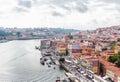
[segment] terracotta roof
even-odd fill
[[[118,70],[116,70],[115,75],[119,76],[120,78],[120,69]]]
[[[80,53],[71,53],[75,56],[80,56],[82,54]]]

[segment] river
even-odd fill
[[[49,67],[46,65],[44,66],[40,64],[40,58],[41,56],[40,51],[36,50],[35,47],[36,45],[40,45],[40,40],[14,40],[16,41],[11,41],[4,43],[0,43],[0,82],[55,82],[57,76],[58,77],[62,77],[63,79],[64,75],[64,71],[59,69],[58,65],[57,67],[56,65],[56,69],[53,69],[54,66],[50,67]]]

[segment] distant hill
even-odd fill
[[[25,38],[23,39],[30,38],[48,38],[53,37],[60,34],[66,34],[80,32],[79,30],[70,29],[58,28],[49,28],[45,27],[43,28],[37,27],[39,28],[0,28],[0,37],[1,37],[9,38],[10,35],[11,38],[9,39],[14,39],[12,38],[17,39],[21,38],[19,39],[23,38],[21,39]]]
[[[11,35],[11,33],[3,31],[4,30],[0,30],[0,36],[6,36]]]
[[[81,31],[80,30],[70,29],[58,28],[50,28],[50,30],[57,34],[67,34],[77,32]]]

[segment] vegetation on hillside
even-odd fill
[[[7,32],[6,32],[2,30],[0,30],[0,36],[7,36],[12,34]]]
[[[116,42],[114,40],[110,45],[110,49],[113,49],[111,50],[115,49]]]
[[[115,49],[116,43],[119,42],[120,42],[120,38],[118,38],[117,41],[113,41],[110,45],[110,49],[113,49],[111,50]]]
[[[50,30],[57,34],[68,34],[72,32],[78,32],[79,30],[70,29],[58,28],[50,28]]]
[[[118,68],[119,67],[120,69],[120,52],[118,52],[118,53],[114,55],[109,57],[109,62],[116,64]],[[116,43],[118,42],[120,42],[120,37],[119,39],[118,37],[117,42],[115,42],[115,41],[111,43],[110,47],[111,49],[115,49]]]
[[[120,52],[117,52],[119,53],[109,57],[109,62],[113,63],[117,65],[117,67],[120,67]]]
[[[117,41],[120,42],[120,38],[118,38]]]

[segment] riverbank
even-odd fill
[[[82,81],[78,78],[80,77],[75,76],[75,72],[76,74],[75,70],[70,70],[75,68],[71,67],[70,69],[69,65],[71,64],[67,64],[67,62],[66,61],[62,62],[60,62],[60,58],[62,58],[54,52],[56,51],[50,47],[49,49],[45,49],[41,48],[40,51],[41,49],[41,53],[43,58],[48,57],[49,57],[54,64],[65,70],[65,73],[68,72],[72,74],[74,76],[68,76],[66,77],[70,79],[70,82],[80,82]],[[48,51],[50,52],[49,55],[45,53],[49,52]],[[43,45],[42,47],[44,47]],[[64,78],[66,78],[65,76]],[[67,82],[69,82],[68,80]],[[39,50],[39,49],[38,48],[38,50]],[[66,55],[66,57],[67,57],[67,56]]]
[[[0,43],[6,43],[11,41],[15,41],[13,40],[8,40],[4,39],[6,40],[0,40]]]
[[[26,38],[22,39],[24,38],[20,39],[21,38],[17,39],[6,39],[0,40],[0,43],[5,43],[10,41],[19,40],[36,40],[41,38]]]
[[[0,40],[0,43],[4,43],[9,41],[8,40]]]
[[[67,52],[63,49],[65,48],[61,48],[61,54],[59,48],[53,45],[57,45],[54,41],[52,42],[49,40],[43,40],[42,42],[41,40],[41,45],[39,50],[41,50],[41,53],[43,57],[48,56],[49,53],[50,56],[52,61],[55,62],[57,61],[59,64],[55,64],[61,67],[67,72],[71,74],[73,76],[70,76],[66,77],[73,81],[70,82],[92,82],[93,81],[92,78],[89,78],[88,75],[89,72],[85,69],[81,69],[83,68],[79,66],[82,65],[78,62],[76,62],[74,58],[70,54],[66,53]],[[80,69],[84,70],[82,71],[82,73]]]

